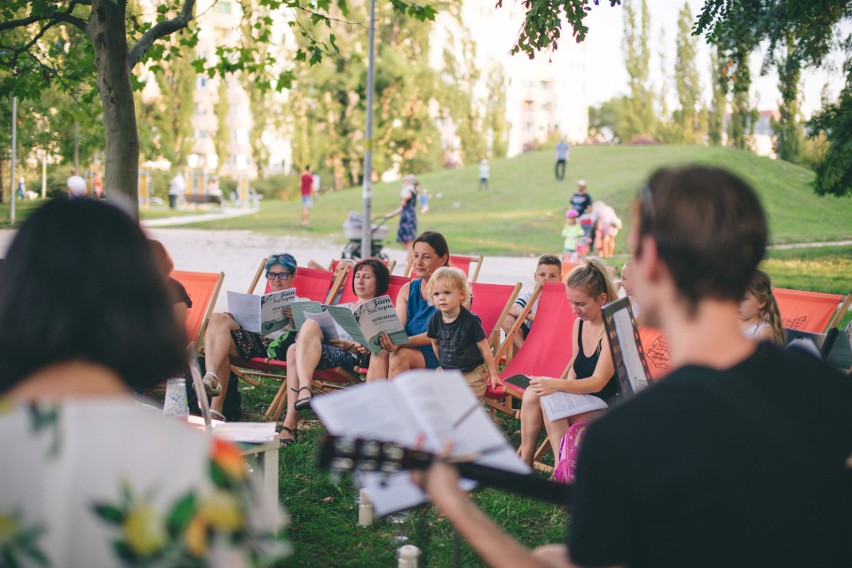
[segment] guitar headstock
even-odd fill
[[[432,454],[425,452],[405,448],[395,443],[368,439],[327,435],[322,441],[317,455],[316,464],[318,468],[334,472],[350,472],[355,471],[391,474],[410,469],[421,469],[427,467],[432,461]]]

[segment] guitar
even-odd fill
[[[354,471],[383,473],[390,475],[406,470],[417,469],[427,469],[435,459],[435,455],[428,452],[406,448],[394,443],[360,438],[344,437],[327,435],[322,441],[316,459],[317,468],[333,472],[350,472]],[[567,507],[569,503],[572,487],[568,485],[545,480],[532,474],[519,474],[467,461],[451,462],[463,477],[477,481],[486,486],[505,490],[528,497]]]

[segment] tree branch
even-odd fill
[[[128,63],[131,70],[156,40],[171,34],[187,26],[193,15],[195,0],[185,0],[183,7],[179,15],[174,18],[162,21],[158,23],[145,32],[133,47],[129,50]]]

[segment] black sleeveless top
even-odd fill
[[[583,379],[592,376],[596,367],[600,355],[601,342],[598,343],[598,347],[592,355],[587,357],[584,352],[583,347],[583,320],[580,320],[578,334],[578,352],[573,364],[573,368],[577,379]],[[590,393],[601,398],[607,403],[618,394],[619,387],[615,372],[604,387],[599,392]]]

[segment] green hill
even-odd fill
[[[809,186],[815,174],[809,170],[787,163],[728,148],[689,146],[576,146],[572,150],[564,183],[555,181],[553,176],[554,154],[550,149],[523,154],[514,158],[491,161],[490,191],[477,191],[478,166],[432,172],[417,177],[432,196],[429,213],[419,216],[419,230],[438,230],[447,237],[454,252],[467,253],[527,255],[561,251],[560,233],[568,200],[579,178],[587,179],[590,195],[613,206],[627,227],[629,223],[629,207],[638,189],[651,172],[660,167],[696,163],[725,167],[749,181],[757,190],[769,215],[772,243],[838,240],[852,236],[852,198],[818,197]],[[300,202],[267,201],[258,215],[194,225],[218,229],[240,229],[335,237],[343,241],[341,226],[349,209],[362,210],[360,187],[324,194],[318,199],[312,212],[312,224],[309,231],[298,227]],[[374,185],[373,215],[392,211],[399,203],[400,181]],[[624,229],[617,238],[617,251],[624,252],[627,233]],[[396,220],[392,220],[388,243],[395,241]]]

